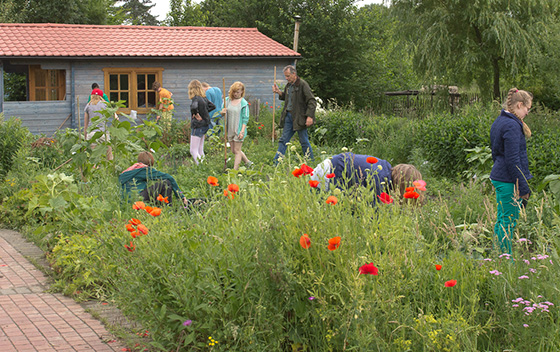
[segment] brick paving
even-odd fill
[[[42,252],[38,248],[22,239],[21,235],[12,231],[0,230],[0,352],[55,351],[121,351],[123,347],[104,327],[101,323],[85,311],[83,307],[72,299],[59,294],[53,294],[45,292],[48,288],[48,278],[29,261],[23,256],[33,254],[35,259],[40,257],[35,255]],[[37,260],[37,264],[46,267],[45,260]]]

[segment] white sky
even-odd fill
[[[164,20],[166,16],[169,11],[169,0],[151,0],[156,5],[151,9],[151,13],[159,20]],[[379,4],[385,2],[382,0],[363,0],[355,2],[358,6],[362,6],[368,4],[377,3]],[[201,2],[201,0],[194,0],[194,2]]]

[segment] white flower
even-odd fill
[[[348,148],[347,147],[343,147],[340,149],[344,152],[347,152],[348,150]]]
[[[295,152],[296,150],[296,146],[292,145],[291,147],[290,145],[290,151]]]
[[[378,165],[378,169],[381,170],[383,169],[382,165]]]

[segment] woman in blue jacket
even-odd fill
[[[531,192],[529,188],[528,181],[532,176],[529,171],[529,166],[527,153],[526,138],[531,137],[531,132],[524,120],[531,108],[533,98],[531,93],[513,87],[509,92],[503,109],[492,125],[490,132],[491,147],[494,164],[490,176],[496,191],[497,207],[497,220],[494,231],[502,252],[512,254],[512,239],[521,206],[529,197]]]
[[[251,166],[252,164],[241,149],[244,140],[246,136],[247,129],[247,125],[249,118],[249,103],[244,99],[245,91],[244,83],[238,82],[234,82],[231,86],[229,90],[225,108],[222,110],[222,114],[226,114],[226,129],[227,137],[231,147],[231,150],[235,157],[234,160],[234,169],[237,170],[242,160],[247,166]]]

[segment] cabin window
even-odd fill
[[[157,95],[151,88],[154,81],[161,81],[163,69],[161,68],[104,68],[105,78],[105,91],[110,101],[117,101],[121,100],[125,102],[123,111],[128,112],[131,110],[135,110],[141,113],[147,113],[152,109],[156,107]]]
[[[38,65],[29,65],[29,101],[45,101],[64,100],[66,92],[65,70],[57,70],[43,69]]]

